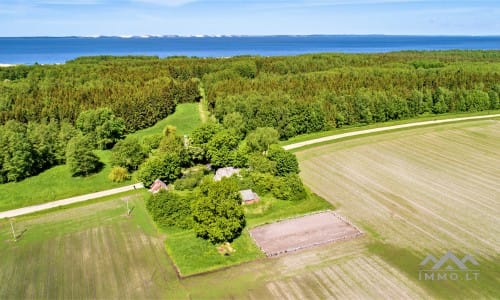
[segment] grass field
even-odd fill
[[[31,177],[19,182],[8,183],[0,185],[0,211],[4,211],[21,207],[43,203],[79,195],[101,191],[127,185],[133,183],[130,181],[126,181],[119,183],[113,183],[108,178],[111,168],[109,163],[111,151],[96,151],[100,159],[104,164],[104,168],[99,173],[85,177],[72,177],[67,165],[62,165],[54,167],[36,176]]]
[[[486,120],[407,130],[345,141],[298,152],[303,179],[312,190],[336,205],[342,214],[348,216],[374,239],[368,247],[370,253],[392,266],[402,275],[426,289],[431,295],[442,298],[463,298],[496,297],[500,294],[500,150],[500,120]],[[449,250],[461,258],[466,254],[470,254],[478,260],[481,273],[479,280],[471,282],[457,281],[432,281],[418,282],[418,264],[430,253],[439,258]]]
[[[125,197],[117,198],[113,200],[51,212],[43,215],[17,218],[14,223],[18,234],[22,234],[20,240],[14,243],[10,231],[10,226],[6,220],[0,221],[0,278],[0,299],[62,299],[83,298],[106,299],[135,299],[144,298],[155,299],[164,298],[178,289],[178,282],[163,247],[163,242],[157,234],[143,206],[141,194],[124,196],[130,198],[130,203],[134,208],[132,216],[128,218],[125,213]]]
[[[99,173],[86,177],[71,177],[69,169],[66,165],[62,165],[54,167],[36,176],[31,177],[19,182],[8,183],[0,185],[0,211],[4,211],[8,210],[47,202],[104,190],[132,184],[131,180],[118,183],[114,183],[109,180],[108,176],[111,170],[110,159],[111,151],[96,151],[100,159],[104,163],[104,167]],[[186,134],[190,132],[200,123],[200,119],[198,109],[198,103],[187,103],[178,105],[175,113],[166,118],[150,128],[131,134],[140,138],[152,134],[161,134],[166,125],[176,125],[178,134]]]
[[[141,130],[135,132],[129,135],[141,139],[146,136],[153,135],[162,134],[164,129],[168,125],[172,125],[176,127],[178,135],[182,135],[191,133],[201,122],[199,107],[199,103],[185,103],[177,105],[175,113],[160,121],[151,127]]]

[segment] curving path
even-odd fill
[[[0,219],[6,218],[10,218],[23,215],[41,211],[53,208],[67,205],[103,197],[120,193],[140,188],[144,188],[143,183],[138,183],[136,184],[122,187],[89,194],[78,196],[60,200],[50,202],[42,204],[25,207],[8,211],[0,212]]]
[[[493,118],[496,117],[500,117],[500,114],[493,114],[491,115],[487,115],[466,117],[456,118],[437,120],[418,122],[398,125],[376,128],[345,133],[332,135],[324,137],[296,143],[284,146],[282,147],[286,150],[289,150],[303,147],[305,146],[344,138],[349,137],[367,134],[386,131],[413,127],[429,125],[462,121]]]

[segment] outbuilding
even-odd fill
[[[242,203],[246,205],[255,203],[259,201],[260,201],[260,199],[256,193],[254,193],[251,189],[247,189],[245,190],[241,190],[240,193],[242,199]]]
[[[152,185],[150,187],[149,191],[153,193],[154,194],[158,193],[159,191],[163,189],[164,190],[168,190],[168,186],[162,181],[160,179],[156,179]]]

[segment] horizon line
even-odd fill
[[[169,34],[159,35],[155,34],[133,35],[50,35],[18,36],[0,36],[0,38],[112,38],[133,39],[141,38],[145,39],[150,38],[213,38],[236,37],[299,37],[344,36],[371,36],[376,37],[376,36],[399,37],[500,37],[500,34],[382,34],[374,33],[372,34],[203,34],[195,35]]]

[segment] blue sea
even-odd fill
[[[310,36],[224,36],[182,37],[176,36],[154,37],[0,37],[0,64],[49,64],[62,63],[81,56],[110,55],[147,55],[163,57],[173,56],[224,57],[243,55],[275,56],[325,52],[356,53],[377,53],[406,50],[434,50],[467,49],[500,50],[500,36],[397,36],[375,35],[312,35]]]

